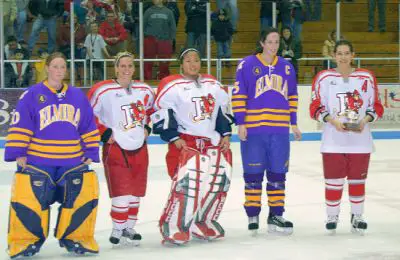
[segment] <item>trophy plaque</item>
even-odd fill
[[[345,118],[345,122],[343,123],[345,127],[346,130],[353,131],[360,131],[359,114],[355,111],[351,110],[347,110],[344,114]]]

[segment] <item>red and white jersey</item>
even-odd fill
[[[310,106],[310,114],[312,118],[321,122],[325,122],[325,119],[328,115],[343,122],[349,121],[346,118],[348,113],[358,116],[358,121],[362,120],[368,114],[375,120],[383,115],[383,107],[379,99],[378,89],[375,77],[370,71],[363,69],[356,69],[349,75],[348,79],[344,79],[340,73],[333,69],[320,72],[314,79],[312,86],[312,102]],[[325,123],[323,127],[321,152],[326,153],[371,153],[373,150],[373,141],[368,123],[363,131],[359,133],[349,131],[343,132],[339,132],[331,123]]]
[[[220,134],[215,130],[216,126],[216,121],[219,109],[226,113],[229,102],[229,98],[228,94],[224,89],[220,82],[210,75],[202,75],[196,80],[188,79],[181,75],[173,75],[163,79],[159,84],[155,106],[155,110],[164,109],[172,109],[174,112],[174,116],[178,124],[178,132],[185,134],[210,138],[213,145],[217,145],[220,140]]]
[[[149,114],[153,107],[155,95],[151,87],[142,82],[132,81],[130,88],[123,88],[114,80],[107,80],[98,83],[90,90],[89,95],[90,101],[94,111],[96,118],[97,116],[100,133],[102,133],[108,128],[112,128],[112,136],[117,143],[125,150],[135,150],[141,147],[145,140],[145,130],[144,126],[149,122]]]

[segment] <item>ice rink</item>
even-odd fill
[[[169,191],[170,181],[167,176],[164,161],[167,145],[150,145],[150,163],[147,196],[142,200],[137,228],[143,237],[140,247],[113,248],[108,241],[111,230],[111,223],[109,215],[110,202],[101,164],[94,164],[99,176],[101,191],[96,231],[96,237],[100,247],[100,255],[90,256],[90,259],[172,259],[176,260],[197,259],[227,259],[231,260],[248,259],[264,259],[268,260],[281,259],[359,259],[368,260],[376,259],[389,260],[400,259],[400,140],[379,140],[375,142],[376,150],[372,157],[367,185],[365,215],[369,228],[364,237],[350,233],[350,218],[347,191],[345,188],[339,225],[336,236],[328,236],[325,230],[324,182],[322,176],[321,157],[319,151],[320,142],[292,142],[290,169],[288,174],[286,211],[285,217],[294,222],[294,233],[290,236],[281,236],[266,234],[266,217],[267,213],[266,198],[263,197],[263,210],[261,214],[261,228],[257,237],[251,237],[247,230],[247,218],[242,206],[244,199],[242,173],[238,143],[232,143],[234,158],[234,171],[232,185],[220,221],[226,231],[226,236],[222,241],[210,242],[193,241],[188,245],[177,247],[166,247],[162,245],[157,223]],[[7,259],[6,249],[7,245],[6,241],[10,187],[15,166],[15,163],[1,163],[0,194],[0,259]],[[58,244],[51,232],[50,236],[35,259],[59,259],[72,258]],[[58,204],[52,207],[52,229],[54,226]],[[0,149],[2,162],[4,150]]]

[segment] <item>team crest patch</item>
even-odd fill
[[[256,76],[260,74],[261,72],[261,68],[257,66],[252,68],[254,69],[252,70],[254,75],[256,75]]]
[[[46,101],[46,96],[41,94],[42,95],[38,95],[38,102],[42,104],[43,103]]]
[[[39,187],[43,185],[43,181],[34,181],[33,184],[34,186]]]

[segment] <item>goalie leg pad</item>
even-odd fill
[[[190,239],[190,227],[197,212],[200,206],[201,201],[201,197],[200,193],[203,188],[201,187],[206,183],[207,171],[209,164],[209,157],[201,154],[196,150],[190,148],[181,152],[180,161],[177,173],[174,177],[171,188],[171,191],[165,208],[159,222],[160,231],[165,241],[176,244],[186,244]]]
[[[29,165],[25,169],[15,173],[12,190],[10,210],[9,213],[8,238],[8,252],[11,258],[22,256],[31,256],[37,253],[48,236],[49,226],[49,218],[50,206],[54,199],[55,184],[48,173]]]
[[[81,165],[65,172],[61,178],[57,182],[58,188],[63,197],[59,198],[60,204],[57,226],[55,232],[55,237],[60,240],[60,246],[65,247],[68,251],[83,254],[87,252],[92,253],[98,253],[99,249],[98,245],[94,238],[94,231],[97,213],[98,198],[99,192],[97,175],[94,171],[88,170],[87,165]]]
[[[196,217],[196,221],[192,228],[192,234],[198,238],[202,239],[211,240],[224,237],[225,232],[221,225],[217,221],[224,205],[231,181],[232,175],[232,155],[231,151],[221,152],[220,147],[209,147],[207,150],[207,154],[210,158],[210,167],[209,167],[207,180],[204,191],[202,191],[201,204],[200,208]]]

